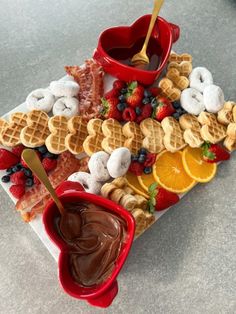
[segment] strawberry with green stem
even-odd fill
[[[211,163],[216,163],[222,161],[224,161],[230,159],[230,155],[229,152],[224,149],[224,148],[217,144],[212,144],[209,142],[204,142],[204,143],[202,146],[202,150],[203,158],[206,162]]]
[[[137,81],[133,81],[127,85],[127,92],[125,96],[126,96],[126,101],[128,105],[135,108],[141,104],[144,92],[144,88],[140,85],[139,85]]]
[[[117,98],[113,98],[107,99],[103,98],[101,99],[102,103],[102,108],[101,115],[105,118],[107,119],[112,118],[117,120],[120,121],[122,120],[122,116],[121,112],[117,109],[117,104],[118,106],[119,101]]]

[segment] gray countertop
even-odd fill
[[[177,205],[170,210],[148,231],[134,243],[132,250],[119,278],[119,294],[109,309],[105,310],[91,308],[84,302],[70,298],[62,292],[57,279],[56,263],[31,228],[20,219],[7,195],[1,189],[0,200],[0,313],[51,313],[175,313],[235,313],[236,269],[235,213],[236,209],[235,179],[236,163],[236,153],[229,162],[220,165],[217,176],[210,184],[197,186]],[[3,114],[23,102],[30,91],[39,87],[47,86],[49,82],[64,75],[63,66],[67,64],[81,64],[85,58],[90,57],[96,45],[99,33],[104,29],[113,25],[128,24],[141,15],[151,12],[153,1],[129,0],[111,1],[79,0],[37,0],[0,0],[0,71],[1,75],[0,94],[0,114]],[[187,0],[177,1],[167,0],[160,15],[181,27],[181,38],[174,48],[177,52],[190,52],[193,56],[195,66],[206,66],[212,71],[215,82],[223,88],[227,99],[236,100],[236,66],[235,62],[236,48],[236,0]]]

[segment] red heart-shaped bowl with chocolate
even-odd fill
[[[129,253],[133,240],[135,228],[135,221],[131,214],[123,208],[115,203],[102,197],[84,192],[82,186],[78,183],[66,181],[57,189],[57,193],[64,206],[69,203],[74,203],[79,204],[85,202],[87,204],[91,204],[103,209],[106,213],[110,213],[122,220],[125,224],[124,235],[120,249],[119,254],[116,259],[111,273],[104,281],[98,284],[90,286],[85,286],[78,283],[72,275],[71,269],[70,256],[71,250],[58,231],[57,224],[58,219],[61,217],[57,208],[54,202],[50,201],[47,205],[43,213],[43,222],[47,233],[52,242],[60,249],[59,260],[58,258],[59,279],[64,291],[71,296],[76,298],[85,300],[92,305],[102,307],[108,307],[118,293],[118,285],[116,279]],[[88,220],[89,228],[91,228],[91,221]],[[88,266],[83,263],[82,268]],[[107,227],[111,226],[106,222]],[[80,243],[83,248],[83,244],[81,241]],[[103,258],[101,262],[105,262]]]
[[[151,85],[161,74],[167,63],[172,46],[178,39],[180,34],[180,30],[178,26],[168,22],[164,18],[158,17],[155,23],[151,36],[147,50],[147,54],[150,60],[149,69],[145,70],[129,66],[132,56],[141,50],[149,25],[151,15],[144,15],[137,20],[130,26],[120,26],[109,28],[102,32],[99,38],[98,45],[94,52],[93,58],[102,66],[105,71],[111,75],[127,82],[136,80],[145,85]]]

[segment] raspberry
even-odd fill
[[[142,175],[144,167],[145,166],[137,161],[132,161],[134,162],[131,162],[129,169],[129,171],[133,173],[137,176],[138,176]]]
[[[156,159],[156,154],[150,153],[149,152],[146,156],[146,159],[144,163],[144,167],[150,167],[155,163]]]
[[[134,109],[129,107],[127,108],[125,108],[123,112],[122,117],[124,121],[135,121],[136,117],[136,114]]]
[[[20,184],[16,184],[18,185],[12,185],[9,190],[11,193],[16,199],[20,199],[25,193],[25,189],[24,185]]]
[[[126,86],[126,83],[120,80],[115,80],[113,83],[113,88],[119,91],[123,88],[127,87]]]
[[[40,185],[41,183],[41,182],[38,178],[37,176],[33,176],[35,186],[36,185]]]
[[[42,164],[46,172],[48,172],[56,168],[57,164],[57,160],[55,159],[48,158],[44,158],[42,162]]]
[[[13,147],[12,152],[13,153],[17,156],[20,157],[22,153],[25,148],[25,146],[21,144],[20,145],[16,145],[18,146]]]
[[[11,182],[17,185],[24,185],[26,180],[26,177],[23,171],[19,171],[17,172],[12,174],[11,177]]]
[[[151,117],[152,113],[152,108],[151,104],[147,104],[143,106],[141,115],[139,116],[138,117],[136,122],[139,123],[145,119]]]

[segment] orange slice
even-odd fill
[[[188,146],[184,149],[182,157],[184,168],[190,177],[191,176],[195,181],[203,183],[208,182],[213,179],[216,173],[217,167],[216,163],[208,163],[202,159],[202,149],[200,148],[192,148]]]
[[[140,195],[144,196],[145,198],[149,199],[149,197],[145,190],[142,187],[139,183],[138,178],[137,176],[130,172],[127,172],[125,178],[126,176],[127,182],[129,187],[135,191],[133,192],[135,192]]]
[[[161,186],[169,191],[176,193],[183,193],[189,190],[195,185],[196,181],[187,174],[184,168],[182,161],[182,152],[178,151],[179,152],[172,153],[167,151],[163,151],[157,156],[156,161],[153,168],[153,174],[155,179]]]
[[[143,173],[142,175],[137,177],[139,182],[139,183],[144,190],[148,192],[148,189],[151,184],[155,182],[156,182],[155,177],[154,179],[153,173],[149,174],[145,174]]]

